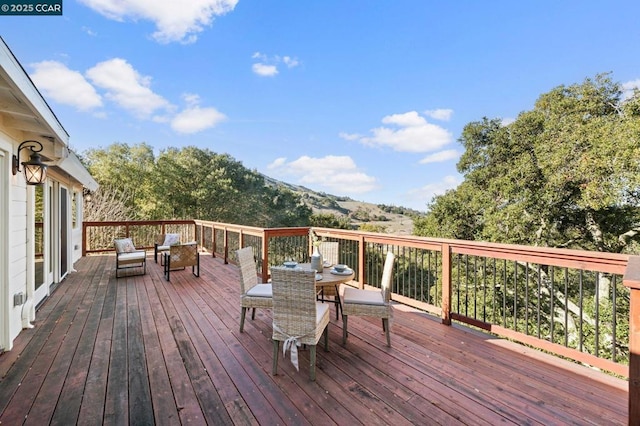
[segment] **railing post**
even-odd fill
[[[451,259],[451,249],[449,244],[443,242],[441,251],[442,259],[442,323],[446,325],[451,325],[451,304],[452,294],[451,271],[452,264]]]
[[[86,248],[87,242],[87,226],[85,222],[83,222],[82,225],[82,257],[85,257],[87,253],[87,246]]]
[[[366,246],[365,237],[361,234],[358,241],[359,243],[358,252],[359,250],[358,261],[358,266],[359,276],[356,277],[356,279],[359,284],[359,288],[363,289],[365,282],[366,272],[365,267],[366,269]]]
[[[224,254],[223,252],[224,258],[224,264],[228,264],[228,230],[226,226],[224,229],[224,241],[223,239],[224,247]]]
[[[215,225],[213,225],[211,226],[212,238],[212,257],[216,258],[215,254],[216,246],[216,230]]]
[[[263,232],[262,237],[262,259],[261,278],[261,282],[266,283],[269,277],[269,258],[268,254],[269,240],[270,236],[268,232]]]
[[[629,288],[630,294],[629,341],[629,353],[630,357],[629,362],[628,417],[628,424],[635,426],[640,425],[640,256],[630,256],[623,280],[624,285]]]

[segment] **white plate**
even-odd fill
[[[323,279],[323,278],[322,274],[316,274],[315,279],[317,281],[319,281]]]
[[[339,272],[333,269],[330,272],[331,274],[343,276],[347,276],[352,274],[353,272],[353,270],[349,269],[345,269],[343,272]]]
[[[330,262],[326,261],[323,263],[323,267],[325,268],[328,268],[332,266],[332,264]]]

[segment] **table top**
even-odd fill
[[[352,268],[350,274],[339,275],[331,273],[332,267],[325,267],[321,273],[322,275],[322,279],[316,281],[316,287],[320,287],[327,286],[336,285],[350,281],[355,278],[355,272]],[[310,269],[310,263],[303,264],[299,264],[298,266],[306,269]]]

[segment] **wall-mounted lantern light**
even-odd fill
[[[42,162],[39,152],[43,151],[43,146],[40,142],[33,140],[28,140],[23,142],[19,145],[17,155],[13,155],[12,173],[15,175],[20,171],[20,164],[22,164],[26,181],[28,185],[39,185],[43,184],[46,178],[46,171],[48,166]],[[29,148],[31,151],[30,160],[22,163],[19,162],[20,152],[24,148]]]

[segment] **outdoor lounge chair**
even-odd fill
[[[265,308],[270,309],[272,306],[272,286],[268,283],[259,283],[257,277],[257,270],[254,256],[253,247],[249,246],[236,251],[237,258],[240,271],[241,308],[240,331],[242,334],[244,325],[247,309],[253,308],[251,319],[255,319],[255,308]]]
[[[189,243],[174,245],[170,246],[169,250],[163,253],[164,274],[167,281],[170,281],[170,274],[172,270],[181,269],[191,266],[193,275],[199,278],[199,256],[198,247],[196,242],[191,242]]]
[[[162,264],[162,254],[168,251],[171,245],[180,244],[180,235],[175,233],[170,233],[168,234],[160,234],[158,235],[154,244],[154,260],[156,264],[158,261],[158,256],[160,253]]]
[[[273,363],[272,374],[276,376],[279,352],[279,342],[283,341],[283,352],[291,350],[291,361],[298,371],[298,346],[307,345],[310,349],[310,379],[315,382],[316,376],[316,345],[324,333],[324,350],[328,352],[328,341],[329,305],[316,301],[316,271],[283,267],[272,267],[271,272],[273,295],[273,305],[272,309],[273,323]]]
[[[138,275],[142,275],[146,274],[146,251],[136,249],[131,239],[130,238],[114,239],[114,245],[116,253],[116,278],[120,278],[118,271],[122,269],[138,268],[142,268],[142,272],[137,274],[133,274],[129,276]]]
[[[369,316],[382,318],[382,324],[383,330],[386,334],[387,346],[391,347],[390,338],[390,324],[389,320],[391,316],[390,291],[394,259],[394,253],[388,252],[386,258],[383,271],[380,290],[367,290],[350,287],[343,285],[342,290],[342,294],[343,342],[345,344],[348,336],[347,325],[348,315]]]

